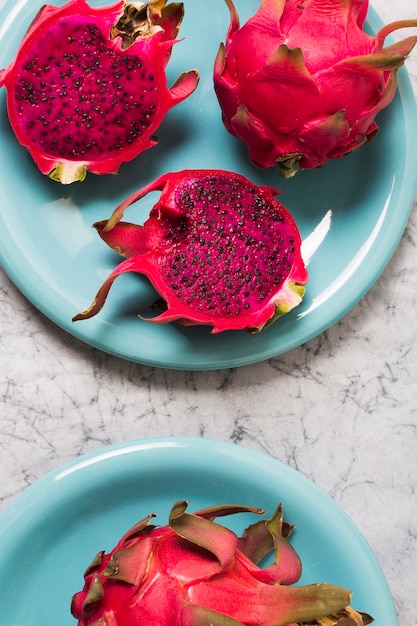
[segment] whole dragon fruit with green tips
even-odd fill
[[[231,18],[225,44],[220,45],[214,68],[214,84],[226,128],[233,135],[246,142],[251,160],[263,169],[277,165],[285,177],[291,177],[301,169],[322,167],[329,159],[343,157],[373,138],[378,129],[375,118],[379,111],[391,103],[397,87],[397,72],[417,42],[417,35],[384,47],[386,36],[400,28],[417,27],[417,19],[394,22],[382,28],[375,37],[364,32],[363,27],[368,8],[368,0],[262,0],[256,13],[242,27],[233,0],[226,0]]]
[[[238,513],[265,513],[262,509],[236,505],[222,505],[207,508],[191,514],[186,512],[187,502],[178,500],[170,511],[168,526],[157,527],[150,523],[153,513],[140,521],[127,532],[110,553],[99,552],[84,574],[85,582],[83,590],[73,596],[71,610],[74,617],[79,620],[79,626],[365,626],[373,621],[371,617],[350,607],[350,591],[327,583],[293,586],[301,574],[301,561],[287,539],[294,528],[283,519],[281,504],[270,519],[263,519],[249,526],[241,537],[213,520],[217,517]],[[263,570],[256,564],[271,551],[275,561]]]

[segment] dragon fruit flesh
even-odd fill
[[[64,184],[84,180],[87,170],[97,174],[116,173],[123,162],[129,161],[158,142],[153,136],[169,109],[189,96],[196,88],[200,77],[196,69],[183,73],[171,88],[167,87],[165,71],[183,16],[183,3],[166,4],[166,0],[151,0],[147,2],[120,1],[110,6],[94,9],[84,0],[70,0],[60,7],[44,5],[32,23],[14,59],[7,68],[0,71],[0,86],[7,87],[7,108],[11,125],[20,143],[27,148],[41,172]]]
[[[100,288],[92,305],[85,311],[75,316],[74,321],[91,317],[100,311],[104,304],[111,286],[116,278],[125,272],[137,272],[147,276],[164,302],[165,311],[149,320],[161,323],[175,321],[187,325],[211,325],[213,333],[229,330],[246,329],[249,333],[258,331],[299,304],[304,294],[307,274],[300,252],[301,240],[295,221],[288,211],[275,199],[276,189],[255,185],[240,174],[219,170],[186,170],[163,175],[126,199],[114,212],[108,221],[99,222],[94,225],[102,239],[126,259],[109,276]],[[120,221],[126,208],[149,193],[157,190],[163,192],[143,226]]]
[[[231,16],[225,44],[221,43],[214,65],[214,84],[226,130],[247,144],[250,159],[263,169],[277,165],[287,179],[301,169],[321,167],[330,159],[344,156],[373,138],[378,129],[375,119],[377,113],[390,104],[395,94],[397,82],[397,71],[417,42],[415,35],[383,48],[385,37],[397,29],[417,26],[417,20],[397,21],[383,27],[374,37],[364,32],[363,27],[368,8],[367,0],[262,0],[256,13],[242,27],[233,0],[226,0]]]
[[[99,552],[85,573],[83,590],[73,596],[70,610],[81,626],[305,626],[364,626],[372,622],[372,618],[349,607],[351,593],[347,590],[327,583],[293,586],[299,579],[302,567],[300,559],[288,539],[294,527],[283,519],[281,504],[270,519],[262,519],[248,527],[241,537],[213,520],[217,517],[239,513],[264,514],[262,509],[236,505],[223,505],[206,508],[191,514],[186,512],[187,501],[177,501],[171,509],[168,525],[160,527],[151,524],[152,514],[142,520],[126,533],[110,553]],[[272,564],[262,570],[257,563],[271,552],[275,558]]]

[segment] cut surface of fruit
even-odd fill
[[[170,89],[167,85],[165,71],[183,16],[183,3],[166,4],[166,0],[155,0],[143,3],[118,2],[110,6],[94,9],[84,0],[71,0],[60,7],[45,5],[33,21],[14,59],[6,69],[0,71],[0,86],[6,86],[9,119],[17,138],[29,151],[41,172],[64,184],[84,180],[87,171],[99,174],[116,173],[121,165],[157,143],[154,135],[169,110],[189,96],[197,87],[199,76],[197,69],[184,72]]]
[[[116,278],[126,272],[137,272],[147,276],[161,297],[164,311],[149,321],[160,323],[176,321],[186,325],[212,325],[212,332],[244,329],[250,332],[257,332],[291,310],[302,301],[308,276],[301,254],[301,239],[295,220],[288,211],[275,197],[278,191],[270,187],[256,185],[241,175],[223,170],[184,170],[179,172],[165,174],[129,197],[116,209],[110,219],[95,224],[98,233],[109,246],[126,258],[112,273],[100,288],[92,305],[85,311],[75,316],[74,320],[89,318],[98,313],[104,304],[111,286]],[[121,221],[126,209],[152,191],[161,191],[161,195],[143,226]]]

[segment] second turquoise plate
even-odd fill
[[[302,584],[326,582],[342,586],[352,591],[352,606],[373,615],[378,626],[398,626],[393,602],[383,574],[367,543],[352,522],[332,500],[301,474],[270,457],[233,444],[194,438],[161,438],[135,441],[105,448],[76,459],[46,476],[28,489],[0,514],[0,563],[1,623],[6,625],[43,626],[77,626],[70,613],[71,596],[83,586],[83,571],[100,550],[109,551],[131,526],[151,512],[157,515],[156,523],[165,524],[172,504],[179,499],[189,500],[189,511],[226,502],[263,507],[269,517],[282,501],[285,520],[296,525],[291,541],[303,562]],[[258,518],[252,515],[242,514],[226,518],[223,523],[239,534]]]

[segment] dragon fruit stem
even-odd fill
[[[134,257],[126,260],[117,267],[104,282],[99,289],[91,305],[84,311],[79,313],[72,318],[72,321],[77,321],[91,318],[97,314],[103,307],[114,280],[121,274],[127,271],[135,271],[135,262]]]
[[[123,217],[125,210],[130,206],[138,201],[152,191],[162,191],[167,183],[166,175],[161,175],[161,176],[141,189],[133,193],[129,196],[121,203],[118,206],[113,212],[111,216],[107,221],[102,230],[105,233],[112,229]]]
[[[181,537],[211,552],[218,560],[222,569],[227,568],[233,561],[237,545],[237,537],[233,532],[209,519],[196,515],[186,514],[187,502],[183,501],[179,501],[174,506],[171,511],[169,518],[169,526]]]
[[[381,50],[383,46],[385,40],[387,36],[397,30],[405,28],[417,28],[417,19],[411,19],[409,20],[399,20],[388,24],[382,27],[378,32],[375,37],[375,46],[377,50]]]

